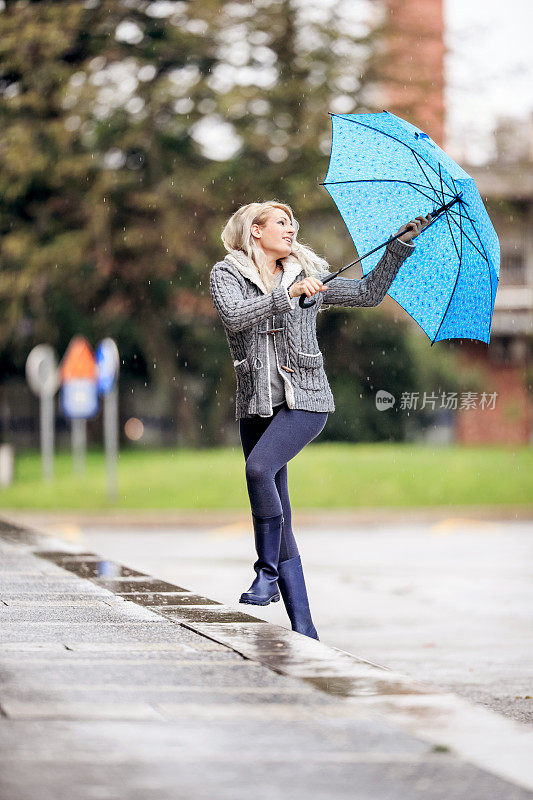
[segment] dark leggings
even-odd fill
[[[318,436],[326,424],[328,412],[316,412],[290,408],[284,403],[273,408],[274,414],[269,417],[256,416],[239,419],[240,436],[246,463],[246,478],[252,513],[260,517],[273,517],[283,513],[284,519],[279,560],[281,562],[299,555],[292,529],[287,474],[287,463],[311,441]]]

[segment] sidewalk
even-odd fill
[[[525,726],[401,675],[189,591],[103,559],[94,553],[77,553],[73,545],[0,520],[0,663],[2,674],[0,700],[0,800],[110,799],[228,800],[293,798],[379,800],[520,800],[533,797],[533,733]]]

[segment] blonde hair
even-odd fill
[[[252,225],[264,226],[275,209],[280,209],[285,212],[290,219],[295,231],[290,255],[298,261],[306,276],[317,276],[329,271],[329,266],[326,260],[320,257],[309,247],[296,241],[299,225],[293,215],[291,207],[286,204],[273,200],[261,203],[252,203],[241,206],[230,218],[223,229],[221,236],[224,246],[228,252],[241,251],[254,263],[265,286],[269,290],[273,290],[276,284],[274,276],[268,267],[265,254],[259,243],[251,234]],[[277,259],[283,265],[284,258]]]

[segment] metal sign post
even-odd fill
[[[53,480],[54,471],[54,397],[60,383],[60,374],[57,367],[56,353],[50,344],[40,344],[33,348],[26,361],[26,377],[30,388],[40,397],[40,440],[42,475],[43,480]]]
[[[119,352],[115,342],[110,338],[106,338],[99,343],[96,352],[97,374],[97,385],[99,393],[104,395],[104,442],[106,458],[107,492],[109,501],[116,501],[118,497],[118,389],[117,382],[120,364]]]

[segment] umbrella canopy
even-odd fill
[[[421,130],[389,112],[373,114],[332,115],[333,135],[330,162],[324,185],[335,202],[359,253],[375,248],[408,220],[459,199],[444,211],[417,239],[415,252],[402,266],[388,292],[417,322],[433,343],[444,339],[467,338],[489,342],[495,298],[499,275],[500,253],[498,239],[473,179]],[[381,257],[380,248],[363,263],[363,274],[370,272]]]

